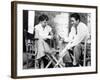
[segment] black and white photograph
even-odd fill
[[[67,12],[41,11],[23,10],[23,55],[23,68],[26,69],[32,68],[35,69],[40,68],[38,69],[45,68],[53,68],[74,67],[78,67],[91,66],[91,23],[90,18],[91,20],[91,14],[87,13],[75,13]]]
[[[91,72],[96,73],[97,67],[97,50],[96,52],[97,45],[96,41],[97,37],[96,31],[97,27],[97,20],[96,7],[94,6],[84,6],[66,5],[43,3],[45,4],[39,3],[19,3],[21,2],[15,4],[18,6],[14,9],[16,9],[16,33],[17,46],[16,61],[16,72],[17,76],[43,76],[47,75],[47,76],[51,75],[68,74],[76,74],[93,73]]]

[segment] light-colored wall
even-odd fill
[[[0,80],[15,80],[13,79],[10,78],[11,64],[11,0],[0,0]],[[100,80],[100,69],[99,70],[99,73],[98,74],[94,74],[82,75],[64,76],[56,77],[51,77],[39,78],[35,78],[25,79],[28,80]],[[99,6],[100,7],[99,4],[100,6],[100,0],[30,0],[31,1],[43,2],[58,3],[71,4],[86,5],[94,5],[98,6],[99,10],[100,10]],[[100,27],[98,27],[98,48],[100,47],[100,38],[99,36],[100,34],[99,29],[100,31]],[[98,19],[99,21],[97,22],[100,22],[100,15],[99,17],[100,11],[98,12]],[[98,60],[98,69],[99,67],[100,68],[100,63],[99,65],[100,61],[100,58]],[[98,49],[98,56],[99,58],[100,56],[99,51]],[[28,1],[28,0],[24,0],[24,1]],[[99,23],[98,26],[100,26]],[[24,80],[23,78],[22,80]]]

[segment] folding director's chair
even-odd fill
[[[83,53],[82,51],[83,55],[83,66],[86,66],[87,58],[86,54],[87,56],[87,50],[86,52],[87,48],[87,42],[88,38],[86,38],[84,44]],[[62,58],[67,54],[65,53],[67,49],[67,45],[61,52],[60,54],[63,54],[57,62],[57,63],[54,67],[58,66],[62,60]],[[73,59],[76,57],[72,56]]]
[[[59,55],[60,50],[56,50],[56,47],[54,43],[54,48],[55,49],[54,52],[51,54],[46,53],[46,55],[48,57],[49,61],[45,68],[48,68],[50,66],[50,64],[53,64],[54,65],[54,67],[60,67],[61,68],[64,67],[61,63],[58,62],[59,61],[59,59],[57,59],[56,55],[58,54]],[[56,66],[56,64],[58,65]],[[56,63],[59,63],[59,64]]]
[[[37,47],[36,43],[38,39],[31,40],[27,39],[25,40],[26,46],[26,50],[27,60],[26,64],[27,62],[27,68],[29,68],[29,63],[30,57],[33,62],[34,60],[34,68],[37,68],[37,62],[36,57],[37,51]],[[32,58],[33,55],[34,58]],[[33,63],[32,62],[32,64],[33,64]]]

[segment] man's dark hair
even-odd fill
[[[74,17],[76,19],[74,20],[79,20],[80,22],[80,15],[78,13],[74,13],[70,15],[70,17]]]
[[[43,14],[39,16],[39,21],[44,21],[44,20],[48,21],[49,19],[47,15]]]

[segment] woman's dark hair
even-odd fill
[[[48,21],[49,19],[47,15],[43,14],[39,16],[39,21],[44,21],[44,20]]]
[[[70,15],[70,17],[74,17],[76,19],[74,20],[79,20],[80,22],[80,15],[78,13],[74,13]]]

